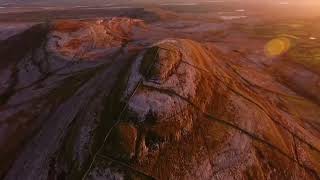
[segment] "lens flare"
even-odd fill
[[[285,37],[280,37],[282,38],[276,38],[269,41],[265,46],[265,54],[269,57],[273,57],[278,56],[286,52],[290,49],[291,44],[290,39],[289,39]]]

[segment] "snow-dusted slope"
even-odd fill
[[[249,62],[239,62],[232,57],[222,53],[211,44],[202,44],[188,39],[168,38],[158,29],[150,27],[140,20],[124,18],[114,18],[95,21],[60,21],[47,25],[37,25],[25,32],[0,43],[0,55],[6,59],[0,63],[0,150],[1,154],[0,173],[6,179],[184,179],[319,179],[320,170],[319,99],[313,98],[317,89],[318,75],[308,81],[311,88],[302,88],[302,80],[293,78],[291,72],[308,74],[294,65],[277,65],[277,67],[292,69],[285,71],[274,67],[269,71],[264,71]]]

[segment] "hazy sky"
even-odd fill
[[[207,2],[211,0],[0,0],[1,5],[2,4],[7,3],[56,3],[85,3],[92,4],[101,2],[102,3],[122,3],[131,2],[129,3],[136,2],[150,2],[154,3],[173,2]],[[276,2],[274,3],[283,2],[287,2],[297,4],[316,4],[314,3],[320,4],[320,0],[221,0],[224,1],[235,1],[242,2],[240,1],[246,2],[265,3]]]

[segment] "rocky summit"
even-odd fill
[[[58,20],[33,26],[0,42],[0,177],[6,180],[65,179],[245,179],[320,179],[320,100],[318,95],[320,78],[316,73],[289,61],[279,61],[261,62],[246,60],[237,52],[227,53],[221,50],[213,43],[198,42],[188,36],[179,36],[174,32],[149,24],[143,20],[117,17],[91,20]]]

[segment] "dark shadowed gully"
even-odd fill
[[[168,8],[159,9],[155,8],[147,11],[153,11],[158,22],[153,22],[134,18],[120,17],[79,20],[56,20],[31,26],[22,31],[0,41],[0,177],[6,180],[24,180],[47,179],[52,180],[75,179],[248,179],[320,179],[320,173],[320,77],[317,63],[309,64],[296,55],[297,46],[293,47],[293,43],[288,35],[266,41],[270,36],[261,24],[254,27],[230,23],[217,18],[206,21],[201,25],[196,23],[201,17],[192,17],[186,13],[180,17]],[[173,24],[170,18],[175,18],[181,23]],[[224,34],[226,27],[232,35]],[[245,44],[245,38],[251,38],[249,43]],[[253,48],[260,49],[254,52],[249,50]]]

